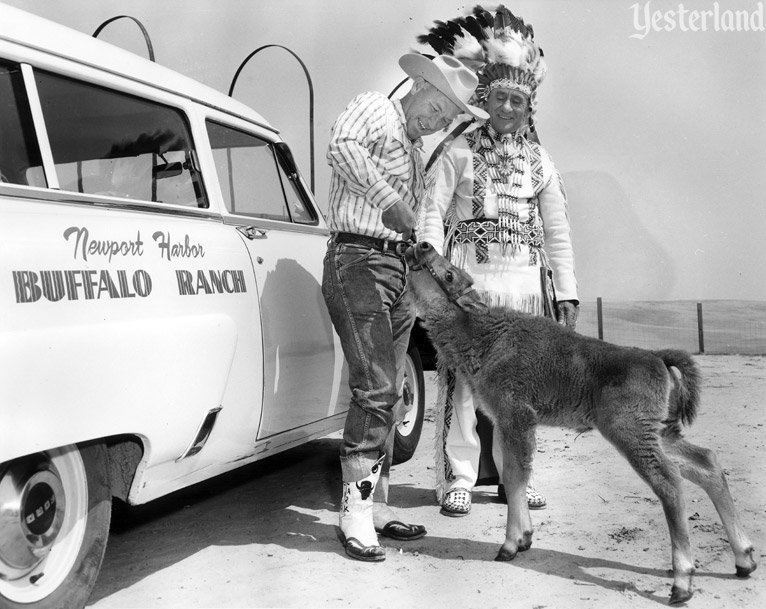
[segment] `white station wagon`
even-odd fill
[[[73,608],[85,605],[101,565],[109,529],[112,496],[135,506],[342,428],[349,397],[343,354],[321,297],[322,262],[329,233],[325,221],[278,131],[249,107],[181,75],[98,40],[0,4],[0,607]],[[411,409],[398,427],[395,463],[411,458],[420,436],[424,405],[422,365],[414,345],[408,359],[406,396]]]

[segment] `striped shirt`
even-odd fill
[[[391,240],[401,239],[401,235],[383,225],[381,213],[402,199],[417,214],[426,191],[423,160],[420,151],[422,140],[410,141],[406,133],[405,115],[399,100],[390,100],[381,93],[367,92],[354,98],[334,124],[326,158],[332,169],[328,211],[328,222],[331,232],[349,232]]]

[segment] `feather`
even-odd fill
[[[448,46],[443,38],[437,34],[432,33],[427,36],[426,40],[438,55],[447,54],[450,52]]]
[[[417,41],[423,44],[428,44],[439,54],[454,54],[453,50],[455,46],[457,38],[463,36],[464,32],[460,24],[454,20],[444,21],[436,21],[427,34],[418,36]]]
[[[484,55],[484,49],[479,41],[467,31],[461,28],[462,35],[455,37],[453,48],[453,55],[474,71],[478,71],[485,64]]]
[[[446,22],[445,27],[453,39],[463,35],[462,27],[458,20],[450,20]]]
[[[511,27],[511,18],[512,16],[506,8],[502,5],[497,8],[494,20],[494,32],[496,37],[502,36]]]
[[[483,32],[483,39],[489,39],[494,37],[494,18],[492,14],[484,9],[480,6],[476,6],[474,9],[474,17],[481,28]]]
[[[473,14],[477,20],[483,28],[494,28],[494,16],[488,11],[479,5],[473,8]]]
[[[429,29],[428,33],[417,37],[418,42],[430,45],[438,55],[451,54],[452,41],[445,23],[440,21],[434,21],[435,25]]]
[[[526,64],[526,49],[513,38],[498,39],[496,38],[486,42],[487,60],[490,63],[497,63],[506,64],[516,68]]]
[[[487,35],[486,31],[476,18],[472,16],[469,16],[465,18],[463,25],[464,29],[467,31],[480,42],[487,39]]]

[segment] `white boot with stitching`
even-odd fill
[[[373,465],[370,475],[357,482],[343,482],[342,499],[339,514],[340,528],[342,533],[347,556],[363,561],[383,561],[385,557],[385,549],[379,545],[373,521],[373,494],[381,472],[381,468],[384,460],[384,455]]]

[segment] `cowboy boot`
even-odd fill
[[[383,561],[385,557],[385,549],[379,545],[373,521],[373,493],[379,478],[384,457],[381,457],[372,467],[370,475],[357,482],[343,482],[343,492],[339,515],[340,527],[347,555],[355,559],[363,561]]]

